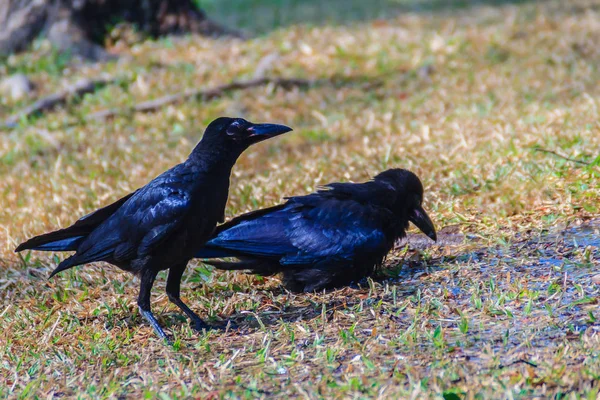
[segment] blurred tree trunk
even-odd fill
[[[147,35],[154,37],[170,34],[197,33],[208,35],[221,35],[242,36],[237,32],[221,26],[208,19],[203,11],[194,5],[194,0],[0,0],[0,55],[5,55],[26,49],[33,39],[40,35],[45,35],[58,48],[89,59],[102,60],[108,56],[103,47],[108,27],[120,22],[131,23],[140,31]]]

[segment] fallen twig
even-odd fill
[[[87,79],[81,80],[61,91],[44,97],[36,101],[10,117],[5,122],[5,127],[9,129],[15,128],[20,120],[28,117],[32,115],[42,113],[53,109],[58,106],[66,103],[69,98],[83,96],[84,94],[91,93],[100,88],[117,81],[117,78],[103,78],[94,80]]]
[[[577,163],[588,166],[592,164],[589,163],[581,160],[571,158],[560,154],[554,151],[541,148],[534,148],[535,151],[551,154],[564,160]]]
[[[86,119],[102,119],[124,114],[139,112],[151,112],[165,106],[181,102],[191,98],[198,98],[207,101],[220,97],[231,91],[239,90],[271,84],[285,88],[296,87],[307,87],[315,82],[303,79],[291,78],[267,78],[263,77],[244,81],[235,81],[208,89],[197,89],[187,90],[182,92],[164,96],[156,99],[139,103],[125,110],[121,109],[109,109],[103,110],[89,114]]]
[[[498,368],[501,369],[511,366],[521,363],[523,363],[535,368],[539,367],[538,366],[537,364],[527,360],[523,359],[518,359],[514,361],[505,365],[504,364],[500,364]]]
[[[352,78],[337,79],[333,78],[323,80],[319,79],[313,80],[294,78],[274,78],[258,76],[252,79],[243,81],[235,81],[207,89],[193,89],[165,96],[152,100],[142,102],[128,108],[114,108],[102,110],[86,115],[85,120],[95,120],[109,118],[120,115],[126,115],[138,112],[152,112],[165,106],[182,102],[192,98],[196,98],[206,101],[221,97],[232,91],[245,89],[272,84],[286,89],[294,87],[307,87],[322,84],[342,85]],[[58,93],[42,98],[7,120],[3,127],[10,129],[16,127],[19,120],[32,114],[45,112],[65,103],[71,97],[78,97],[119,80],[114,79],[85,80],[77,83]],[[374,79],[364,89],[372,89],[382,85],[382,80]]]

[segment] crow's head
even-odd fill
[[[415,174],[410,171],[402,169],[391,169],[378,174],[374,179],[375,182],[385,185],[392,189],[396,194],[393,207],[394,211],[398,216],[415,224],[422,232],[435,241],[437,237],[434,225],[422,206],[423,198],[423,187],[421,181]]]
[[[234,148],[244,149],[255,143],[274,137],[293,130],[285,125],[271,124],[255,124],[241,118],[236,118],[220,117],[211,122],[206,129],[202,140],[213,143],[219,143]]]

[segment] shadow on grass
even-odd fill
[[[500,298],[509,303],[516,316],[512,324],[516,328],[531,316],[523,309],[529,298],[543,309],[543,304],[552,301],[552,314],[558,331],[569,328],[578,332],[596,324],[594,317],[587,316],[585,306],[598,303],[597,296],[581,296],[577,285],[594,288],[593,277],[599,273],[595,261],[600,258],[600,219],[592,219],[582,224],[548,232],[519,235],[508,245],[486,246],[460,234],[454,225],[440,230],[438,237],[445,246],[468,246],[455,248],[451,255],[431,258],[412,257],[432,246],[429,242],[419,241],[419,235],[409,235],[407,243],[411,249],[400,258],[390,260],[387,266],[372,277],[376,287],[366,279],[347,287],[318,293],[290,294],[281,286],[270,288],[252,287],[257,305],[214,320],[206,319],[210,325],[223,327],[229,320],[236,326],[231,332],[235,335],[245,335],[270,327],[301,322],[323,324],[336,323],[336,313],[360,315],[367,309],[374,310],[365,318],[376,318],[375,313],[406,329],[412,322],[411,315],[402,313],[401,304],[408,300],[418,304],[423,293],[444,293],[456,307],[467,309],[475,297],[483,296],[481,301],[493,300],[494,308],[487,311],[493,319],[502,314]],[[157,313],[162,325],[170,329],[189,324],[188,319],[177,310]],[[126,313],[115,323],[133,326],[145,323],[139,315]],[[481,335],[501,337],[502,324],[485,323]],[[445,270],[450,272],[451,279],[428,279]],[[514,298],[505,298],[508,294],[518,289],[520,294]],[[564,285],[566,275],[575,285]],[[109,329],[114,325],[114,321],[106,324]],[[556,333],[548,327],[548,335]],[[500,349],[502,342],[493,345]]]
[[[347,287],[315,293],[299,294],[294,294],[293,304],[286,305],[280,304],[265,310],[257,312],[241,312],[230,315],[229,319],[237,325],[242,333],[250,333],[262,327],[274,326],[283,323],[309,322],[318,319],[325,323],[333,322],[335,312],[348,312],[357,311],[374,306],[382,301],[389,302],[394,297],[400,300],[415,295],[418,291],[418,276],[429,273],[435,269],[439,269],[435,259],[428,262],[407,262],[393,272],[393,276],[387,273],[378,273],[370,279],[374,282],[384,286],[389,285],[385,295],[373,294],[380,291],[372,292],[370,282],[364,279]],[[282,286],[269,290],[272,297],[281,297],[289,294]]]
[[[472,287],[491,285],[486,295],[495,298],[514,291],[516,282],[527,281],[526,293],[534,293],[533,298],[543,303],[554,298],[554,316],[561,322],[573,320],[578,312],[583,312],[579,306],[598,303],[596,298],[580,296],[576,284],[562,287],[565,274],[579,284],[593,287],[592,278],[598,271],[594,261],[600,257],[600,219],[592,219],[580,225],[554,231],[517,236],[513,242],[504,246],[486,246],[459,233],[455,225],[442,229],[438,235],[445,247],[467,245],[467,247],[456,247],[451,256],[442,256],[433,258],[411,257],[432,246],[429,242],[419,242],[419,235],[409,235],[407,242],[411,249],[397,260],[390,260],[387,267],[375,274],[371,279],[384,290],[371,290],[371,284],[366,279],[355,285],[323,293],[299,294],[289,305],[286,300],[266,310],[254,313],[237,313],[229,317],[245,332],[251,332],[260,327],[302,321],[307,322],[322,319],[324,323],[332,321],[336,311],[361,313],[364,308],[375,307],[379,304],[387,304],[379,311],[401,324],[408,324],[408,319],[395,317],[395,303],[411,297],[419,297],[419,291],[427,290],[441,293],[445,291],[458,304],[468,305],[473,295]],[[443,270],[455,271],[462,270],[461,279],[466,280],[461,285],[456,277],[449,280],[430,280],[421,278],[434,275]],[[286,294],[283,288],[271,290],[272,296],[279,297]],[[584,319],[577,322],[579,328],[585,329],[591,322]],[[552,296],[557,290],[562,293],[560,297]]]
[[[202,8],[213,18],[229,27],[246,30],[255,33],[265,33],[274,29],[297,24],[315,25],[332,24],[337,25],[381,19],[389,19],[403,13],[417,13],[438,14],[461,11],[478,6],[502,6],[510,4],[523,4],[532,0],[373,0],[369,1],[359,0],[330,0],[326,1],[316,0],[197,0]]]

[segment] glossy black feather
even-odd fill
[[[249,213],[236,218],[219,227],[213,236],[195,257],[211,259],[206,262],[221,269],[232,270],[248,270],[254,274],[269,275],[282,272],[285,285],[293,291],[311,291],[345,285],[370,275],[383,261],[396,240],[404,236],[413,210],[421,207],[423,192],[421,181],[409,171],[396,169],[383,172],[372,181],[360,184],[348,183],[333,183],[313,194],[289,198],[285,204]],[[218,261],[213,258],[237,257],[239,261]]]
[[[75,251],[82,239],[89,234],[124,204],[135,192],[125,196],[111,204],[86,215],[77,221],[70,227],[34,237],[19,245],[14,251],[18,252],[29,249],[34,250],[57,251]]]
[[[228,194],[230,172],[239,155],[252,144],[291,130],[286,126],[269,124],[253,124],[242,119],[219,118],[208,126],[202,139],[186,161],[163,173],[143,187],[112,204],[85,216],[69,227],[33,238],[20,245],[16,251],[28,249],[41,250],[76,251],[73,255],[60,263],[50,276],[74,266],[100,261],[104,261],[141,276],[140,296],[138,302],[143,315],[147,318],[160,336],[166,337],[150,311],[150,291],[157,273],[161,270],[168,269],[167,293],[170,299],[192,318],[198,328],[204,326],[202,322],[179,298],[179,288],[181,277],[187,263],[203,245],[213,232],[218,222],[222,222]]]

